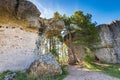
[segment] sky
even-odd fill
[[[61,14],[66,14],[68,16],[72,15],[75,11],[80,10],[81,10],[85,13],[84,14],[88,13],[92,14],[92,22],[97,22],[97,24],[106,24],[111,22],[112,21],[116,20],[120,20],[120,0],[28,0],[34,3],[40,11],[41,13],[41,17],[49,18],[53,17],[54,12],[58,11]]]

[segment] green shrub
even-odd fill
[[[85,62],[89,62],[90,63],[95,61],[95,57],[88,55],[86,55],[84,59]]]
[[[8,75],[6,74],[11,71],[8,70],[6,71],[4,71],[4,72],[0,74],[0,80],[4,80],[2,79],[6,76],[4,75]]]
[[[120,79],[120,64],[115,64],[101,63],[84,63],[84,66],[82,67],[95,71],[99,71],[111,76],[115,77]]]
[[[27,72],[23,72],[19,71],[13,72],[11,73],[16,73],[17,74],[17,78],[13,79],[16,80],[62,80],[67,76],[68,72],[67,71],[67,67],[66,66],[62,66],[63,73],[61,75],[53,77],[42,78],[30,77],[26,74],[29,74]],[[0,80],[3,80],[5,76],[6,75],[8,75],[6,74],[12,71],[6,71],[0,74]]]

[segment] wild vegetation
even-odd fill
[[[115,64],[99,63],[99,61],[96,65],[96,60],[95,56],[91,56],[92,52],[96,49],[92,46],[95,44],[99,42],[100,40],[100,36],[99,38],[98,32],[96,28],[96,23],[93,23],[91,20],[92,15],[90,14],[85,14],[81,11],[76,11],[73,15],[69,16],[69,17],[64,14],[65,15],[61,15],[57,12],[54,13],[54,16],[52,20],[63,20],[65,23],[65,25],[62,31],[61,32],[56,34],[57,29],[50,34],[52,35],[46,38],[51,40],[50,45],[50,51],[54,54],[52,55],[56,56],[58,61],[62,64],[66,63],[64,61],[62,62],[61,60],[64,60],[66,57],[67,56],[69,61],[69,64],[74,64],[78,62],[76,54],[76,51],[75,51],[73,46],[78,46],[76,45],[82,46],[80,45],[84,46],[85,52],[87,54],[83,61],[82,66],[89,69],[97,71],[100,71],[111,76],[117,77],[120,78],[119,76],[120,72],[119,66],[120,66],[119,64]],[[61,47],[56,47],[56,46],[59,41],[61,43]],[[65,56],[65,58],[64,58],[60,56],[61,54]],[[49,35],[49,33],[46,33],[46,35]],[[73,57],[75,59],[72,59]],[[66,55],[63,54],[68,54]],[[67,49],[67,53],[66,51]],[[63,46],[64,45],[66,46]],[[72,58],[71,57],[72,55]]]
[[[29,76],[27,70],[26,72],[16,71],[17,72],[6,71],[0,74],[0,80],[3,80],[8,73],[15,73],[16,74],[16,78],[15,76],[14,80],[62,80],[67,76],[68,72],[67,71],[67,67],[66,66],[62,66],[62,69],[63,73],[61,75],[52,77],[48,77],[44,78],[43,77],[37,78],[39,77],[31,77]],[[12,80],[13,80],[13,79],[12,78]]]
[[[15,78],[10,80],[63,80],[66,76],[68,73],[68,69],[66,65],[72,65],[76,64],[81,66],[79,67],[87,68],[94,71],[99,71],[112,76],[120,78],[119,73],[120,75],[120,64],[108,64],[104,62],[99,62],[104,58],[106,62],[107,61],[107,57],[110,58],[108,62],[113,61],[113,63],[119,63],[120,59],[119,52],[119,34],[120,30],[118,29],[119,27],[120,21],[116,21],[112,23],[108,24],[105,24],[106,27],[98,34],[98,29],[101,30],[103,29],[100,26],[97,30],[96,26],[97,22],[92,22],[92,15],[88,13],[85,14],[84,12],[79,10],[74,12],[72,15],[68,16],[65,14],[61,15],[59,12],[55,12],[53,17],[49,19],[44,19],[40,17],[41,13],[33,3],[29,2],[31,0],[1,0],[0,3],[0,11],[1,11],[0,15],[1,19],[0,21],[1,35],[0,33],[1,38],[0,43],[2,43],[0,46],[2,51],[0,52],[1,54],[1,66],[0,64],[1,69],[0,71],[8,69],[11,70],[24,70],[28,69],[28,71],[6,71],[2,73],[0,73],[0,80],[6,80],[5,77]],[[100,59],[97,54],[95,56],[94,52],[96,49],[100,49],[101,48],[105,48],[100,52],[105,55],[106,59],[103,55],[99,55],[103,57],[103,58]],[[101,38],[104,45],[103,46],[99,45],[98,46],[100,47],[95,48],[96,45],[100,40],[100,36]],[[8,75],[10,74],[14,74],[16,76]],[[46,77],[44,75],[48,76],[52,76],[54,77]],[[51,54],[49,55],[51,56],[46,56],[46,54]],[[17,54],[21,54],[22,51],[22,56]],[[58,75],[60,76],[53,76],[55,75],[53,74]],[[113,26],[117,28],[113,29]],[[98,35],[102,33],[104,33],[102,35]],[[114,59],[112,61],[112,58],[116,58]],[[104,40],[102,38],[103,36]],[[51,55],[52,52],[53,55]],[[56,60],[54,58],[55,56]],[[31,45],[26,45],[29,44]],[[6,54],[9,53],[11,54]],[[12,60],[15,59],[14,61]],[[59,63],[56,62],[58,61]],[[58,65],[53,65],[56,64]],[[67,66],[70,67],[72,66]],[[31,76],[30,74],[31,71]]]
[[[120,71],[120,64],[110,64],[103,62],[97,63],[99,62],[91,62],[93,63],[88,62],[84,62],[83,65],[83,67],[91,70],[96,71],[102,72],[108,75],[119,78],[120,80],[120,75],[119,77]]]
[[[42,39],[41,50],[44,52],[51,52],[55,57],[59,63],[63,66],[69,63],[70,64],[74,64],[79,63],[79,61],[77,57],[76,50],[75,52],[74,46],[84,46],[85,52],[86,54],[87,52],[86,58],[85,56],[82,66],[83,64],[83,67],[94,70],[103,72],[112,76],[114,76],[120,78],[118,74],[120,74],[119,64],[102,64],[104,63],[96,64],[92,62],[95,62],[95,57],[90,55],[91,54],[93,49],[94,49],[93,45],[100,41],[100,40],[97,29],[96,28],[96,23],[93,23],[91,19],[92,15],[90,14],[85,14],[81,11],[77,11],[72,15],[70,16],[62,15],[57,12],[55,12],[53,18],[48,21],[51,21],[52,29],[51,27],[45,30],[41,29],[40,30],[44,33],[39,33]],[[68,74],[66,68],[67,67],[62,67],[64,73],[59,76],[43,78],[32,78],[27,75],[29,73],[25,72],[14,72],[18,75],[16,79],[15,77],[15,80],[63,80],[64,77]],[[64,27],[61,28],[61,26],[52,24],[52,22],[56,21],[59,20],[64,21]],[[9,71],[7,71],[0,74],[0,80],[2,80]],[[43,21],[42,27],[43,26],[46,26]]]
[[[76,11],[73,15],[69,16],[69,17],[64,14],[64,15],[59,14],[58,12],[55,12],[53,18],[49,20],[52,22],[55,21],[60,20],[64,21],[65,24],[63,28],[62,29],[63,30],[58,30],[62,28],[59,27],[61,26],[57,26],[51,25],[53,26],[52,29],[48,29],[44,32],[46,33],[42,35],[46,36],[44,37],[46,41],[47,41],[49,45],[47,45],[47,51],[49,51],[53,53],[57,58],[58,59],[60,59],[60,55],[68,54],[66,56],[68,55],[69,62],[70,64],[74,64],[80,61],[78,59],[77,61],[76,53],[74,49],[74,46],[72,45],[83,45],[91,50],[92,50],[93,46],[92,45],[98,42],[99,40],[100,42],[99,36],[97,30],[95,26],[96,26],[96,23],[93,23],[91,20],[92,15],[90,14],[85,14],[81,11]],[[64,47],[64,51],[62,51],[63,49],[63,45],[66,45],[66,47]],[[73,59],[70,59],[70,57],[71,55]],[[60,45],[59,46],[59,47],[56,46]],[[45,26],[44,24],[43,26]],[[60,31],[62,32],[59,32]]]

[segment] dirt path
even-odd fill
[[[90,70],[78,68],[77,66],[69,66],[69,75],[63,80],[120,80],[120,79],[114,78],[110,76],[104,74],[100,72],[90,71]]]

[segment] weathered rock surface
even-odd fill
[[[22,30],[19,28],[5,27],[1,27],[0,30],[0,72],[7,70],[24,70],[28,69],[32,62],[37,59],[38,54],[34,52],[34,51],[36,47],[36,43],[35,45],[37,37],[37,33],[30,32],[28,31]]]
[[[35,75],[36,76],[51,76],[58,75],[62,73],[60,66],[55,59],[52,54],[47,54],[41,55],[39,54],[43,54],[39,52],[41,45],[41,35],[37,35],[40,34],[42,34],[44,29],[43,28],[45,25],[42,27],[42,32],[40,29],[44,22],[42,24],[41,20],[43,18],[38,17],[40,16],[40,12],[38,10],[35,5],[30,2],[26,0],[0,0],[0,73],[7,70],[14,71],[19,70],[17,71],[22,71],[26,70],[30,68],[31,74]],[[62,23],[58,21],[50,23],[48,23],[48,24],[54,27],[57,25],[60,27],[61,27]],[[34,61],[35,64],[31,66],[31,65]],[[46,26],[46,28],[49,28],[49,26]],[[39,57],[40,56],[42,57]],[[35,71],[37,72],[34,72]]]
[[[55,76],[61,74],[62,72],[61,68],[57,61],[55,60],[54,56],[50,53],[46,54],[44,54],[40,55],[40,56],[39,60],[35,62],[35,63],[31,65],[30,70],[30,74],[31,76],[40,77],[44,77]]]
[[[96,53],[96,55],[98,58],[99,59],[102,61],[104,61],[110,63],[120,63],[120,20],[115,20],[117,21],[113,21],[113,22],[109,24],[99,25],[98,28],[99,33],[101,40],[101,42],[98,46],[98,48],[100,48]]]
[[[39,18],[40,14],[41,14],[37,8],[34,4],[26,0],[0,0],[0,19],[1,17],[0,25],[4,25],[11,26],[21,25],[23,27],[40,27]]]
[[[12,72],[8,72],[7,75],[6,74],[3,80],[14,80],[17,76],[17,74]]]

